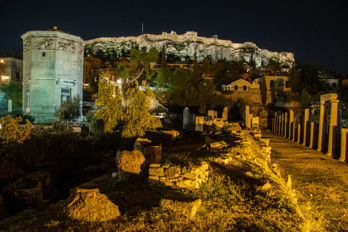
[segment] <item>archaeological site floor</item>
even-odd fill
[[[271,159],[273,163],[279,163],[281,174],[285,179],[289,175],[291,175],[293,185],[300,204],[317,213],[320,221],[322,221],[330,231],[344,231],[348,230],[348,164],[343,163],[315,150],[309,148],[274,134],[270,131],[263,131],[263,138],[270,138],[270,145],[272,149]]]

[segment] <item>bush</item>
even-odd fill
[[[5,117],[0,118],[0,123],[1,127],[0,132],[1,140],[2,144],[17,143],[22,144],[24,140],[29,139],[32,127],[32,125],[29,120],[26,120],[26,125],[22,126],[18,124],[22,121],[21,117],[14,118],[13,119],[11,115],[8,115]]]

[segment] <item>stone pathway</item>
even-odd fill
[[[289,174],[292,178],[293,187],[296,191],[299,203],[315,210],[313,213],[318,214],[318,218],[324,225],[328,231],[344,231],[348,230],[348,164],[343,163],[315,150],[304,146],[279,136],[275,135],[269,129],[262,132],[263,138],[269,138],[272,149],[271,159],[272,163],[278,163],[281,173],[285,180]]]

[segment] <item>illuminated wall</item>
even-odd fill
[[[0,59],[0,84],[5,83],[9,83],[7,82],[12,81],[21,83],[22,81],[23,75],[22,77],[23,64],[22,60],[16,58],[8,57],[3,57],[1,58]]]
[[[55,120],[54,113],[60,106],[63,101],[70,97],[80,96],[82,106],[83,86],[83,63],[84,41],[79,37],[55,29],[47,31],[30,31],[22,35],[23,43],[23,112],[29,113],[35,117],[37,122],[46,122]]]

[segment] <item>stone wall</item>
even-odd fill
[[[159,185],[163,185],[172,187],[176,188],[193,189],[198,189],[204,183],[208,180],[209,170],[209,166],[206,162],[199,165],[191,164],[187,166],[178,166],[171,164],[163,164],[165,165],[157,164],[150,164],[149,173],[149,177],[148,179],[150,184]]]

